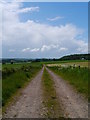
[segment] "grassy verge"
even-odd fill
[[[8,104],[9,101],[12,96],[21,88],[27,83],[31,81],[32,77],[34,77],[37,72],[42,68],[42,65],[40,64],[27,64],[29,65],[24,65],[20,67],[14,68],[13,65],[11,69],[11,67],[5,67],[2,72],[2,90],[3,88],[2,93],[2,103],[3,107]]]
[[[44,71],[42,81],[43,85],[43,89],[44,103],[46,109],[47,107],[47,117],[50,118],[56,118],[54,117],[58,118],[61,117],[62,114],[61,113],[59,104],[58,100],[56,96],[56,92],[54,87],[54,83],[50,76],[46,70],[45,68]]]
[[[83,94],[87,97],[88,97],[88,71],[90,74],[90,69],[86,68],[79,68],[81,69],[77,68],[73,68],[73,69],[69,67],[67,68],[53,67],[49,67],[52,71],[53,69],[53,71],[64,79],[68,81],[69,81],[69,83],[73,85],[77,90],[79,92]]]
[[[2,80],[0,78],[0,109],[2,106]]]

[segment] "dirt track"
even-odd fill
[[[43,101],[42,96],[42,90],[41,81],[44,68],[39,72],[39,73],[30,83],[22,92],[22,95],[20,96],[15,104],[8,108],[4,116],[4,118],[42,118],[44,117],[44,113],[43,108],[44,108],[42,102]],[[88,102],[75,91],[73,89],[67,82],[63,80],[47,68],[46,68],[48,72],[51,76],[55,83],[55,85],[56,93],[60,103],[60,105],[62,108],[63,113],[65,118],[88,118]]]
[[[44,67],[39,73],[30,83],[22,92],[22,94],[15,104],[12,106],[7,110],[5,116],[4,114],[4,118],[41,118],[43,117],[42,110],[43,106],[42,105],[42,97],[41,84],[41,80],[43,72]]]
[[[63,80],[58,76],[51,71],[47,68],[46,68],[49,73],[51,76],[55,83],[56,92],[57,94],[61,105],[64,113],[64,117],[67,118],[88,118],[88,101],[87,101],[80,95],[74,90],[73,89],[67,82]]]

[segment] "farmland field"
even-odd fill
[[[27,82],[31,80],[32,76],[33,78],[37,72],[42,68],[42,64],[45,64],[56,73],[66,80],[68,80],[70,83],[71,84],[75,86],[79,92],[84,93],[87,97],[88,93],[88,69],[83,67],[88,67],[88,62],[86,61],[70,61],[72,62],[68,61],[53,61],[52,63],[51,61],[51,65],[49,61],[47,65],[47,62],[41,63],[43,62],[39,63],[41,62],[35,63],[24,63],[8,64],[4,64],[2,67],[2,73],[3,79],[2,83],[3,91],[2,96],[3,94],[3,102],[2,100],[3,106],[4,106],[12,95]],[[72,66],[73,66],[74,63],[76,66],[76,68],[79,64],[81,68],[79,70],[78,68],[72,69],[67,67]],[[59,69],[62,68],[64,69]]]
[[[75,89],[79,92],[83,94],[87,97],[89,97],[89,102],[90,100],[90,95],[88,95],[89,91],[88,93],[88,83],[90,71],[89,61],[78,61],[75,60],[71,61],[62,61],[61,63],[59,62],[53,62],[50,64],[49,62],[47,65],[48,67],[61,77],[66,80],[73,86],[74,86]],[[74,69],[72,68],[75,67]]]
[[[4,64],[2,65],[2,69],[6,68],[4,67],[11,68],[20,68],[25,65],[26,66],[31,65],[31,64],[26,62],[27,63],[23,62],[22,63],[18,63],[10,64],[11,63]],[[35,65],[34,64],[36,65],[36,63],[32,64]]]
[[[2,102],[3,108],[5,108],[4,112],[5,111],[7,106],[9,105],[7,104],[12,102],[14,97],[18,95],[17,94],[22,87],[24,91],[22,94],[20,98],[16,103],[13,109],[13,106],[6,112],[8,117],[10,116],[14,116],[18,117],[19,114],[22,117],[24,117],[24,113],[26,115],[25,111],[31,111],[31,113],[27,113],[27,116],[33,116],[35,113],[35,117],[41,115],[42,118],[43,114],[39,111],[41,109],[42,112],[43,109],[44,109],[44,116],[45,115],[50,118],[50,117],[54,117],[56,114],[56,117],[64,116],[64,113],[61,111],[64,111],[61,104],[67,105],[65,114],[66,118],[67,116],[74,117],[73,110],[77,111],[79,108],[78,115],[76,112],[76,116],[80,115],[80,117],[85,116],[87,116],[87,104],[80,101],[83,101],[81,97],[77,97],[80,92],[84,97],[86,101],[88,97],[88,72],[90,72],[90,70],[88,67],[88,61],[54,61],[50,62],[40,62],[24,63],[4,64],[3,63],[2,70],[2,78],[3,76],[2,85],[3,89],[2,94]],[[68,83],[72,86],[73,90],[69,87],[66,83]],[[84,112],[80,106],[83,106],[85,109],[85,114]],[[39,113],[37,116],[37,112],[36,114],[37,108]],[[69,115],[67,115],[67,110],[69,110]],[[75,105],[73,105],[74,100],[75,101]],[[79,106],[78,101],[81,102]],[[22,109],[22,113],[21,114],[20,109]],[[43,106],[44,104],[44,108],[40,107]],[[70,112],[71,108],[72,106],[72,112],[71,110]],[[74,98],[74,94],[76,95]],[[33,114],[32,112],[33,110],[34,112]],[[78,105],[79,107],[75,106]],[[40,93],[44,92],[43,93],[43,94]],[[36,103],[37,101],[38,105]],[[22,107],[23,105],[24,109]],[[57,77],[59,76],[60,78]],[[62,85],[65,84],[64,86]],[[90,96],[89,99],[90,101]]]
[[[75,64],[76,67],[80,66],[83,67],[88,67],[88,63],[89,65],[88,61],[82,61],[84,62],[80,61],[64,61],[60,62],[56,62],[48,63],[47,66],[60,66],[64,67],[73,66]]]
[[[14,93],[16,93],[17,90],[23,87],[25,83],[30,82],[30,81],[42,67],[42,66],[41,64],[31,63],[33,64],[27,63],[23,64],[12,64],[14,65],[10,64],[6,64],[1,67],[3,67],[2,74],[2,79],[3,77],[2,84],[3,89],[2,96],[2,105],[5,106],[8,101]]]
[[[56,66],[50,65],[52,66],[49,65],[48,67],[57,74],[65,80],[69,82],[70,84],[74,86],[74,87],[78,92],[83,93],[87,98],[88,96],[88,74],[90,73],[90,69],[89,69],[86,67],[77,68],[79,67],[72,68],[74,67],[68,67]],[[70,63],[69,65],[71,65]]]

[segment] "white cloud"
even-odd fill
[[[58,16],[57,17],[51,18],[47,18],[47,20],[51,21],[55,21],[61,19],[65,18],[64,17]]]
[[[54,44],[50,45],[43,45],[41,49],[41,52],[47,51],[53,49],[54,48],[58,48],[58,45],[52,45]]]
[[[68,49],[69,48],[62,47],[58,50],[60,51],[64,52],[62,51],[67,51]]]
[[[23,4],[20,2],[13,2],[13,1],[10,3],[3,1],[5,2],[0,3],[0,7],[1,6],[4,8],[5,12],[10,12],[11,14],[11,12],[15,14],[19,13],[23,13],[32,12],[37,11],[35,12],[39,11],[40,8],[37,6],[33,7],[29,7],[23,8]]]
[[[82,53],[86,53],[87,52],[88,44],[82,39],[80,39],[79,41],[78,36],[83,36],[83,33],[84,31],[76,26],[77,25],[69,24],[67,23],[66,25],[54,26],[46,24],[41,24],[41,23],[30,20],[29,20],[25,22],[20,22],[19,14],[16,12],[14,11],[18,11],[27,12],[30,10],[24,8],[22,11],[22,4],[20,3],[15,3],[11,2],[13,3],[4,4],[3,22],[3,46],[8,46],[8,49],[13,48],[18,49],[16,50],[20,51],[22,50],[22,54],[27,54],[28,57],[30,52],[32,55],[36,55],[34,53],[36,52],[37,53],[39,57],[45,57],[43,53],[47,52],[48,56],[54,55],[59,57],[60,55],[60,51],[62,51],[63,56],[65,52],[67,52],[71,54],[72,52],[74,53],[78,52]],[[21,52],[19,53],[18,53],[20,58]],[[3,47],[3,50],[5,50],[5,47]],[[36,57],[38,56],[34,56]]]
[[[37,52],[41,49],[37,48],[32,48],[34,49],[29,48],[25,48],[20,51],[25,52]]]
[[[3,16],[2,11],[2,5],[0,3],[0,59],[2,56],[2,14]]]
[[[31,49],[30,51],[33,52],[37,52],[41,49],[37,48],[33,48],[35,49]]]
[[[50,46],[43,45],[41,49],[42,52],[46,50],[50,50]]]
[[[30,48],[26,48],[22,49],[22,52],[25,52],[30,51]]]
[[[17,13],[24,13],[36,11],[39,11],[39,7],[27,7],[29,8],[24,8],[17,11]]]
[[[77,51],[81,53],[88,53],[88,43],[86,43],[83,41],[79,40],[78,44],[77,42],[78,46]]]

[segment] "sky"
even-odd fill
[[[86,2],[35,2],[17,2],[11,1],[13,2],[3,2],[1,3],[2,7],[2,21],[3,19],[2,26],[2,57],[5,58],[59,58],[65,55],[71,54],[75,54],[88,53],[88,3]]]
[[[44,1],[40,0],[14,0],[16,2],[89,2],[89,0],[42,0]],[[12,0],[4,0],[5,1],[10,2],[14,1]],[[3,0],[0,0],[1,1],[3,1]]]

